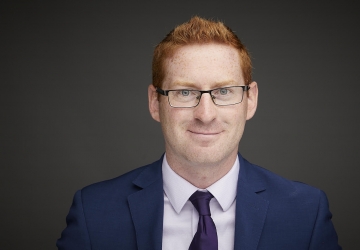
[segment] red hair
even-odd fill
[[[169,33],[156,47],[154,51],[152,65],[152,75],[153,85],[156,87],[162,87],[162,82],[165,76],[165,67],[164,63],[166,58],[171,58],[177,50],[180,47],[192,44],[198,44],[215,43],[228,45],[236,49],[239,53],[242,72],[246,85],[252,82],[252,66],[250,56],[244,45],[242,44],[240,40],[230,28],[226,26],[220,21],[216,22],[195,16],[188,21],[178,26]]]

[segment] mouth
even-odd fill
[[[220,134],[222,132],[214,132],[200,131],[196,131],[188,130],[189,132],[196,135],[211,136]]]
[[[213,144],[219,140],[220,140],[221,136],[223,131],[211,131],[193,130],[188,130],[188,134],[191,141],[195,143],[194,145],[199,145],[203,147],[208,147],[214,145],[216,144]]]

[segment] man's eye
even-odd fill
[[[224,95],[228,94],[228,89],[222,88],[224,89],[219,89],[219,93],[222,95]]]
[[[181,90],[181,95],[184,96],[189,96],[190,95],[190,91],[188,90]]]

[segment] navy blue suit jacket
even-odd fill
[[[236,219],[234,250],[302,250],[307,249],[318,250],[322,249],[327,250],[341,249],[337,242],[337,236],[333,226],[326,196],[322,191],[302,183],[287,180],[247,161],[239,155],[240,167],[236,201]],[[143,250],[160,250],[162,245],[163,210],[164,206],[162,172],[161,168],[162,158],[160,160],[146,166],[134,170],[114,179],[91,185],[77,192],[67,218],[67,226],[57,243],[59,250],[130,250],[136,249]]]

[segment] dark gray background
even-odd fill
[[[359,228],[359,161],[359,107],[360,103],[359,82],[360,53],[359,44],[359,5],[345,1],[134,1],[130,4],[116,1],[1,1],[0,6],[0,104],[0,178],[1,216],[0,249],[55,249],[55,243],[65,225],[65,219],[75,191],[88,184],[117,176],[125,172],[158,159],[165,150],[159,124],[151,119],[147,106],[147,87],[151,82],[151,59],[154,46],[175,26],[195,15],[222,20],[235,31],[251,52],[254,64],[254,79],[258,82],[260,94],[257,114],[247,125],[240,147],[244,157],[285,177],[301,181],[322,189],[327,193],[340,242],[344,249],[356,249],[360,245]]]

